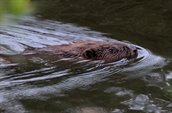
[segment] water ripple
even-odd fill
[[[17,108],[22,110],[20,112],[26,111],[22,105],[19,101],[21,99],[30,99],[34,98],[38,99],[45,95],[49,94],[56,95],[61,95],[64,91],[69,91],[76,89],[80,89],[88,87],[97,83],[100,83],[108,80],[108,79],[116,74],[122,73],[121,76],[127,74],[127,78],[132,76],[136,77],[150,73],[155,69],[160,68],[167,64],[166,60],[160,56],[154,55],[150,51],[138,46],[140,48],[138,58],[132,61],[124,59],[118,62],[106,63],[101,62],[103,61],[94,61],[96,62],[86,60],[80,61],[65,59],[54,61],[48,62],[50,61],[33,60],[30,62],[23,61],[23,64],[4,64],[0,59],[0,106],[4,109],[9,112],[16,112]],[[49,45],[56,45],[69,43],[73,41],[82,40],[90,40],[109,41],[113,41],[113,39],[110,39],[104,36],[105,34],[98,32],[92,31],[89,29],[84,27],[80,27],[72,24],[68,24],[46,20],[42,21],[36,19],[32,17],[23,18],[18,24],[12,25],[8,25],[0,26],[0,54],[6,55],[6,54],[10,55],[17,54],[23,51],[27,48],[40,48],[45,47]],[[17,106],[16,108],[12,107],[11,102]],[[131,90],[126,89],[127,92]],[[6,104],[2,105],[5,101]],[[118,94],[120,92],[115,92]],[[170,76],[167,77],[170,78]]]

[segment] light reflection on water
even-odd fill
[[[87,105],[84,107],[77,107],[78,103],[72,106],[72,94],[77,95],[75,89],[84,90],[80,92],[91,91],[91,94],[96,93],[100,97],[107,93],[107,89],[111,88],[110,82],[116,85],[124,84],[136,78],[154,73],[156,69],[162,68],[168,63],[165,59],[159,56],[154,55],[149,51],[141,47],[140,48],[139,55],[136,61],[126,61],[125,59],[121,61],[105,64],[101,62],[81,61],[59,60],[50,62],[46,61],[36,60],[36,62],[25,62],[28,60],[22,60],[23,64],[8,64],[0,63],[0,104],[0,108],[6,112],[12,113],[29,111],[36,112],[41,112],[41,109],[36,111],[32,105],[27,105],[31,99],[31,103],[35,103],[35,99],[37,102],[42,101],[49,102],[48,100],[52,98],[63,98],[59,103],[64,103],[72,107],[72,109],[67,106],[61,106],[61,112],[63,113],[68,112],[63,109],[68,109],[72,112],[74,110],[79,113],[83,113],[87,112],[94,113],[98,112],[101,113],[105,113],[110,111],[117,112],[122,112],[127,111],[124,109],[116,108],[113,106],[107,110],[101,107],[88,107]],[[114,40],[105,37],[105,34],[89,30],[88,28],[81,27],[70,24],[65,24],[60,22],[56,22],[47,20],[41,21],[31,17],[24,17],[18,24],[14,25],[0,26],[0,54],[6,54],[10,55],[17,54],[21,52],[27,48],[41,48],[50,45],[64,44],[79,40],[89,40],[112,41]],[[117,99],[119,95],[124,98],[126,92],[131,91],[133,93],[129,94],[130,99],[130,103],[128,103],[127,100],[118,101],[118,104],[123,103],[128,106],[132,106],[135,100],[133,99],[137,98],[137,94],[135,90],[131,90],[126,88],[123,96],[120,92],[124,89],[122,88],[114,89],[108,93],[113,94],[113,93],[120,94],[113,97]],[[58,102],[54,106],[52,111],[48,109],[49,105],[47,108],[47,112],[54,112],[59,109],[60,109]],[[99,89],[99,87],[90,87],[100,83],[105,83],[106,88]],[[149,102],[142,106],[143,109],[137,109],[135,110],[148,111],[144,109],[150,104],[153,104]],[[150,101],[153,101],[145,95],[140,95],[142,96],[141,100],[146,98]],[[102,90],[102,94],[99,94],[100,91],[94,92],[95,89]],[[92,101],[92,95],[90,95],[90,101]],[[135,106],[141,107],[136,103]],[[157,107],[154,108],[157,110],[161,111],[161,109],[156,109]],[[73,96],[77,100],[77,96]],[[78,99],[86,98],[85,95],[84,97]],[[154,107],[159,105],[154,104]],[[159,74],[159,71],[155,72]],[[82,100],[86,103],[87,101]],[[64,100],[67,98],[67,101]],[[163,82],[167,82],[162,80]]]

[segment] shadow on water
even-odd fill
[[[59,0],[53,1],[49,0],[45,1],[35,0],[31,0],[35,3],[38,2],[37,6],[38,10],[35,15],[45,19],[40,20],[35,17],[22,17],[19,22],[14,25],[8,25],[0,26],[0,54],[7,55],[11,55],[18,54],[26,49],[40,48],[52,45],[57,45],[64,44],[79,40],[88,40],[111,41],[115,40],[107,37],[116,37],[120,40],[128,40],[134,43],[141,45],[139,52],[138,58],[132,61],[128,61],[124,59],[118,62],[106,63],[99,61],[79,61],[68,59],[50,60],[44,60],[38,57],[36,57],[29,59],[22,57],[17,58],[18,63],[6,63],[0,60],[0,112],[15,113],[31,112],[36,113],[110,113],[121,113],[148,112],[152,113],[157,112],[168,113],[172,110],[172,106],[170,94],[171,81],[171,55],[169,47],[171,47],[171,35],[169,31],[170,21],[168,26],[162,21],[162,17],[157,15],[155,9],[159,12],[164,11],[164,14],[168,15],[171,10],[171,7],[166,7],[169,10],[165,10],[164,6],[160,7],[162,2],[167,6],[172,2],[170,1],[165,3],[160,0],[156,1],[158,5],[154,4],[155,2],[140,1],[134,0],[131,1],[117,0],[105,2],[104,0],[100,1],[94,0],[92,2],[88,2],[85,0]],[[79,26],[80,25],[88,26],[91,28],[97,30],[95,31],[88,28]],[[62,23],[64,22],[71,22],[76,24]],[[46,20],[48,19],[58,20],[59,21]],[[155,45],[155,39],[158,44]],[[98,32],[97,31],[106,32],[104,33]],[[166,36],[166,40],[162,39]],[[162,43],[167,45],[162,46]],[[167,50],[165,53],[163,49]],[[84,5],[84,7],[79,7]],[[161,20],[162,22],[158,24]]]

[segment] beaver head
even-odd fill
[[[129,59],[137,57],[138,53],[137,48],[134,46],[133,45],[121,42],[116,42],[112,43],[108,42],[110,43],[98,44],[98,46],[91,47],[84,50],[82,56],[83,57],[87,59],[98,60],[105,60],[106,62],[113,61],[117,61],[122,59],[125,58]]]

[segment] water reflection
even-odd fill
[[[77,113],[109,113],[109,112],[102,108],[94,107],[84,107],[82,108],[77,108],[76,111],[73,112]]]
[[[81,112],[111,112],[115,113],[132,112],[160,112],[164,113],[172,111],[171,102],[171,69],[172,71],[171,64],[171,35],[171,11],[172,13],[171,1],[155,0],[150,1],[146,0],[139,1],[137,0],[100,0],[92,0],[91,2],[87,0],[80,0],[76,1],[70,0],[48,0],[44,1],[38,0],[32,0],[37,7],[35,14],[36,16],[46,20],[38,20],[32,17],[24,17],[17,25],[1,26],[0,31],[0,47],[1,53],[9,55],[20,53],[22,51],[27,48],[41,48],[50,45],[63,44],[78,40],[85,40],[89,39],[94,40],[112,40],[105,37],[107,36],[121,40],[127,40],[143,47],[141,52],[139,51],[140,58],[135,61],[128,62],[124,61],[116,63],[105,64],[101,63],[85,62],[79,62],[75,61],[69,62],[65,60],[63,61],[55,61],[51,62],[47,61],[43,61],[37,58],[30,61],[26,59],[21,59],[20,64],[11,64],[5,65],[2,63],[0,70],[0,82],[1,86],[0,101],[0,111],[9,112],[29,112],[38,113],[49,112],[54,113],[58,112],[62,113]],[[93,31],[87,28],[80,27],[73,24],[65,24],[61,22],[71,22],[80,25],[91,27],[93,29],[104,32],[108,34]],[[51,19],[61,21],[60,22],[50,21],[46,19]]]
[[[154,87],[149,87],[151,79],[147,76],[151,75],[153,81],[155,80],[152,75],[159,73],[159,68],[163,68],[168,63],[163,57],[152,54],[149,50],[140,47],[138,59],[132,61],[128,61],[125,59],[118,62],[107,63],[87,61],[78,61],[69,59],[53,60],[44,60],[37,57],[30,59],[21,57],[17,57],[18,63],[12,64],[9,63],[5,64],[1,61],[0,66],[0,91],[1,89],[0,98],[0,108],[6,112],[14,113],[17,112],[43,112],[44,108],[48,112],[58,112],[66,113],[67,111],[83,112],[93,112],[106,113],[111,111],[114,112],[127,112],[130,110],[123,106],[133,106],[133,102],[123,104],[121,103],[131,99],[135,102],[135,97],[141,98],[136,94],[141,94],[147,90],[143,88],[153,89],[156,91],[162,92],[159,85],[157,85],[158,89]],[[108,38],[102,33],[93,31],[87,28],[48,20],[41,20],[31,17],[24,17],[17,25],[12,25],[0,26],[0,45],[1,55],[12,55],[17,54],[26,49],[41,48],[50,45],[54,45],[70,43],[71,41],[84,40],[114,41],[112,39]],[[152,96],[160,98],[164,94],[159,95],[151,91]],[[150,97],[145,94],[141,100],[146,96],[149,100]],[[144,109],[139,109],[142,111],[147,111]],[[157,79],[161,81],[161,77]],[[82,103],[83,107],[79,107]],[[145,106],[141,106],[142,108],[146,108]],[[153,104],[148,102],[148,105]],[[150,91],[146,92],[150,94]],[[134,105],[138,105],[134,103]]]
[[[171,14],[172,10],[172,1],[168,0],[169,1],[159,0],[150,0],[152,1],[144,0],[140,1],[136,0],[127,0],[129,1],[123,0],[92,0],[91,2],[88,0],[75,1],[71,0],[55,0],[57,1],[49,0],[43,1],[39,0],[35,0],[34,3],[37,4],[37,9],[35,12],[36,16],[39,15],[39,17],[43,18],[56,20],[66,22],[70,22],[82,25],[91,27],[93,29],[107,33],[112,37],[116,39],[127,40],[131,41],[132,43],[136,43],[150,49],[156,53],[162,55],[166,56],[171,57],[172,34],[171,28],[172,24],[171,20],[172,18]]]

